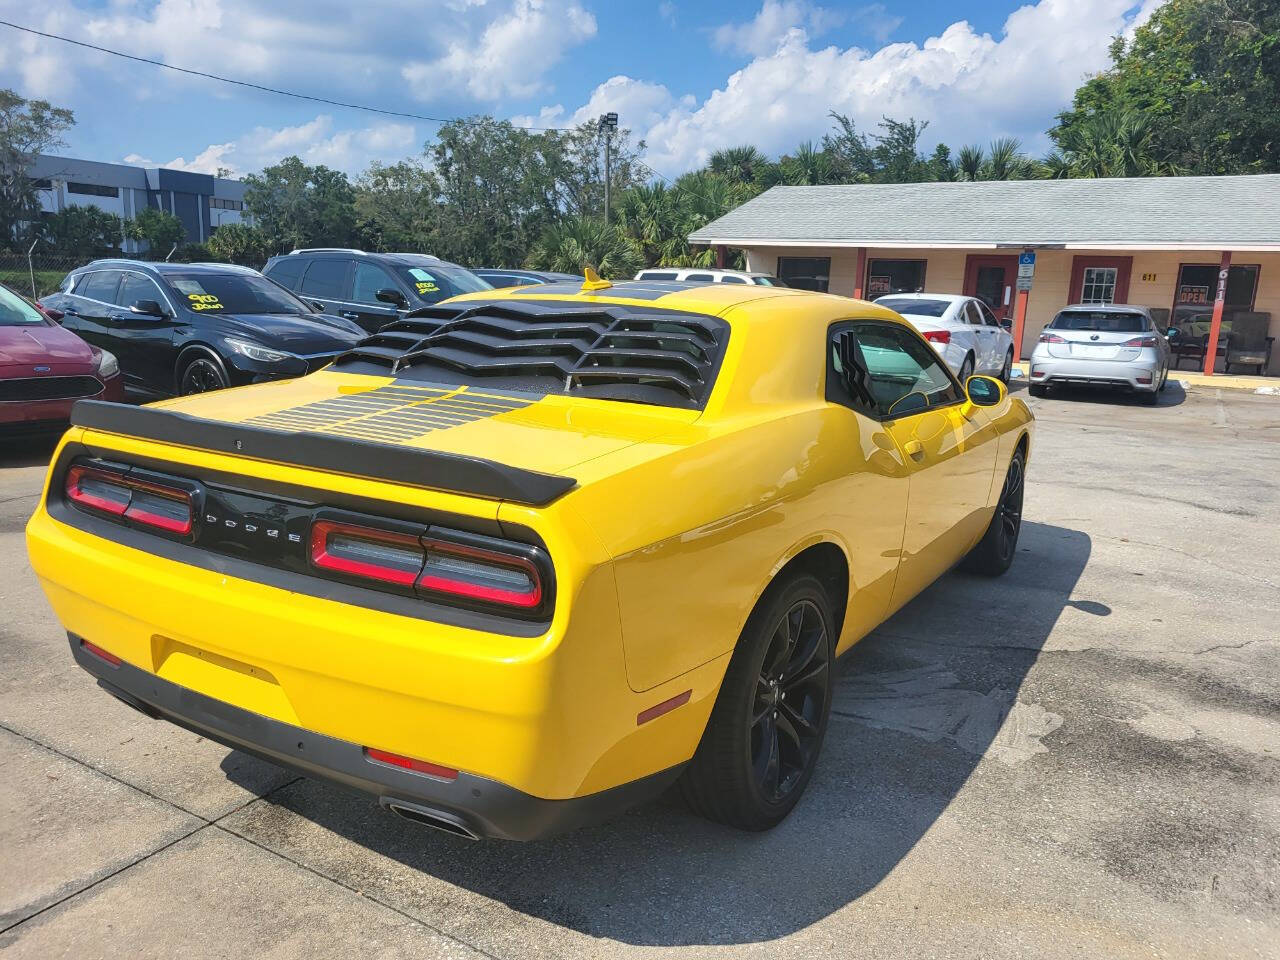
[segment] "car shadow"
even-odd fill
[[[1057,385],[1051,388],[1047,398],[1053,400],[1065,400],[1117,406],[1147,406],[1145,399],[1137,393],[1103,388],[1091,388],[1083,386]],[[1160,393],[1156,408],[1179,406],[1187,400],[1187,389],[1175,378],[1175,372],[1171,371],[1165,389]]]
[[[44,466],[48,464],[62,434],[61,429],[47,433],[18,437],[11,437],[0,439],[0,469],[16,467]]]
[[[377,855],[369,857],[354,851],[322,853],[325,871],[339,871],[336,878],[413,915],[436,916],[444,898],[439,881],[479,894],[520,913],[594,937],[647,946],[731,945],[768,941],[802,930],[872,891],[916,845],[952,802],[980,763],[1031,763],[1061,719],[1017,698],[1021,686],[1065,607],[1104,617],[1111,612],[1104,604],[1071,596],[1092,552],[1090,537],[1079,531],[1027,521],[1014,567],[998,580],[954,572],[942,578],[842,658],[829,730],[815,778],[791,817],[769,833],[744,833],[704,821],[690,813],[674,792],[607,823],[534,843],[470,842],[414,826],[379,811],[372,802],[305,779],[267,797],[277,808],[268,821],[290,837],[287,810]]]

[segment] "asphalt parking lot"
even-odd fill
[[[650,957],[659,956],[1074,957],[1280,957],[1280,398],[1173,385],[1158,408],[1088,395],[1030,401],[1041,424],[1029,471],[1022,544],[1012,572],[996,582],[953,573],[935,585],[843,659],[834,719],[815,780],[792,817],[772,833],[748,836],[702,822],[669,797],[602,826],[535,844],[471,843],[393,819],[373,805],[134,713],[104,694],[76,667],[27,563],[22,529],[36,502],[49,444],[10,445],[0,456],[0,950],[8,957]]]

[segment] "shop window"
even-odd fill
[[[1080,302],[1086,304],[1111,304],[1115,302],[1115,295],[1118,270],[1113,267],[1085,267],[1083,275],[1083,281],[1081,298]]]
[[[927,260],[904,260],[874,259],[869,262],[866,298],[872,300],[882,295],[924,292]]]
[[[830,258],[786,257],[778,257],[777,276],[790,287],[827,293],[829,287],[830,271]]]
[[[1207,331],[1214,307],[1220,266],[1216,264],[1182,264],[1179,270],[1172,321],[1186,333],[1200,334]],[[1243,311],[1251,311],[1254,305],[1260,272],[1260,265],[1233,265],[1229,270],[1224,302],[1224,321],[1227,331],[1233,314]]]
[[[67,182],[66,191],[71,194],[108,197],[119,198],[118,188],[102,185],[72,182]]]

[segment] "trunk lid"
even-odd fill
[[[1056,358],[1064,358],[1109,361],[1130,361],[1138,358],[1141,346],[1125,346],[1128,341],[1142,338],[1144,334],[1137,332],[1082,331],[1053,329],[1047,332],[1055,335],[1065,342],[1049,342],[1049,354]]]
[[[353,459],[360,444],[477,459],[536,473],[566,476],[577,465],[624,449],[698,418],[698,411],[557,395],[542,395],[473,386],[454,386],[402,379],[324,371],[303,378],[180,398],[149,407],[205,421],[242,426],[294,438],[303,435],[352,441]],[[352,462],[352,473],[360,473],[360,463]],[[290,462],[287,452],[280,455],[279,462]]]

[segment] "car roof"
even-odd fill
[[[641,274],[652,272],[673,273],[704,273],[721,276],[729,275],[747,277],[773,276],[764,272],[739,270],[730,268],[710,267],[703,268],[697,267],[648,267],[637,272]]]
[[[1150,317],[1150,308],[1146,306],[1125,304],[1072,304],[1060,309],[1059,313],[1071,311],[1110,312],[1125,313],[1140,312]]]
[[[163,276],[176,273],[214,274],[230,272],[257,275],[258,271],[249,267],[227,263],[180,263],[145,261],[121,258],[107,258],[93,261],[75,269],[72,273],[79,273],[91,270],[112,269],[130,269],[153,272]]]
[[[876,298],[875,303],[888,298],[903,299],[937,300],[952,302],[959,302],[975,298],[965,295],[922,292],[912,292],[910,293],[898,293],[886,294]]]
[[[322,257],[336,254],[405,265],[409,266],[431,264],[439,264],[466,269],[460,265],[431,254],[416,252],[373,252],[350,248],[305,248],[295,249],[286,254],[279,254],[270,258],[269,262],[286,259],[290,257]]]

